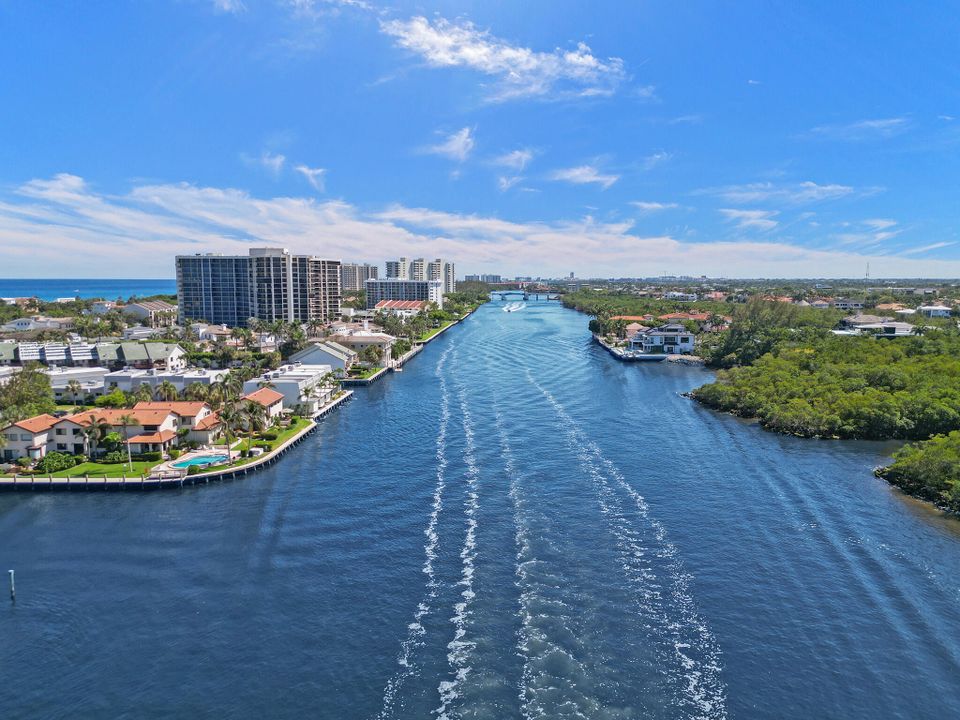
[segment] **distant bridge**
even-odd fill
[[[522,290],[498,290],[490,292],[493,295],[498,295],[501,300],[505,300],[509,297],[516,296],[522,296],[523,300],[559,300],[561,294],[544,291],[541,292]]]

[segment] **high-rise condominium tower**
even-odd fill
[[[344,263],[341,266],[341,289],[343,292],[360,290],[364,289],[366,280],[379,278],[377,265],[366,264]]]
[[[252,248],[247,256],[225,256],[212,254],[176,257],[179,321],[199,320],[232,326],[245,326],[251,317],[266,321],[308,322],[315,321],[325,322],[339,317],[341,298],[340,261],[311,256],[293,255],[284,249],[274,248]]]

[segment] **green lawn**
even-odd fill
[[[53,477],[75,477],[87,475],[102,477],[119,477],[125,475],[129,477],[138,477],[142,474],[147,474],[158,462],[135,462],[131,466],[126,463],[106,464],[91,462],[82,463],[66,470],[53,473]]]
[[[456,321],[445,321],[440,327],[432,329],[428,331],[422,335],[419,341],[424,342],[428,340],[454,323]]]
[[[366,379],[370,377],[383,369],[382,367],[376,366],[375,367],[355,369],[352,368],[347,378],[348,379],[360,379],[358,380]]]

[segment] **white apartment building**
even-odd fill
[[[386,278],[409,279],[409,260],[405,257],[400,257],[399,260],[390,260],[386,261]]]
[[[376,308],[377,304],[384,300],[404,300],[433,302],[439,307],[443,308],[443,282],[439,280],[414,281],[397,278],[369,279],[366,284],[366,308],[370,310]]]
[[[438,258],[427,264],[427,280],[439,280],[443,282],[444,294],[456,292],[455,267],[454,263],[440,258]]]
[[[127,368],[106,374],[103,379],[105,392],[109,393],[114,386],[125,392],[132,392],[143,383],[154,389],[165,381],[170,382],[180,392],[194,383],[209,385],[220,381],[228,375],[229,371],[225,369],[211,369],[197,368],[175,371],[165,371],[149,369]]]
[[[243,388],[244,395],[249,395],[264,387],[269,388],[283,395],[283,409],[288,410],[300,409],[304,415],[315,415],[331,397],[332,391],[323,378],[332,371],[331,365],[308,365],[295,363],[286,365],[245,382]]]

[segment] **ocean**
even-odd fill
[[[68,278],[34,279],[20,279],[0,278],[0,297],[37,297],[48,302],[60,298],[75,298],[88,299],[99,298],[109,300],[120,298],[125,300],[134,295],[142,297],[160,294],[176,294],[176,279],[72,279]]]

